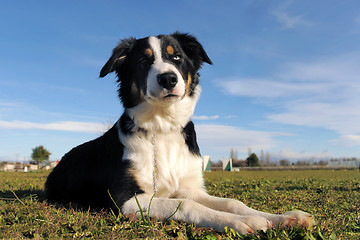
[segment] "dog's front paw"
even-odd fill
[[[284,216],[288,216],[294,218],[295,218],[295,225],[297,224],[302,227],[307,228],[311,228],[314,224],[315,226],[315,221],[314,216],[308,213],[301,211],[290,211],[283,214]]]
[[[308,229],[315,225],[315,221],[314,216],[308,213],[301,211],[290,211],[281,215],[277,215],[276,217],[271,219],[273,222],[275,226],[286,227],[294,227],[297,225],[304,228]]]
[[[233,221],[227,226],[235,230],[244,235],[252,234],[256,232],[250,227],[250,226],[246,224],[243,221],[237,220]]]
[[[244,235],[252,234],[256,232],[257,231],[265,231],[273,227],[271,221],[264,218],[260,216],[242,216],[232,222],[229,226],[240,233]]]
[[[242,221],[247,225],[253,230],[255,231],[259,231],[261,230],[265,232],[268,229],[272,228],[273,226],[271,221],[264,218],[265,217],[257,216],[243,216],[245,217],[241,217]]]

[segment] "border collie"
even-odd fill
[[[140,39],[130,38],[122,40],[113,51],[112,55],[100,72],[100,78],[112,72],[116,72],[119,84],[118,93],[125,110],[117,123],[101,137],[76,147],[66,154],[48,177],[45,186],[46,197],[49,202],[64,204],[73,203],[83,207],[115,209],[119,206],[124,215],[132,213],[139,214],[139,208],[136,202],[135,193],[143,211],[147,213],[150,201],[153,196],[150,213],[151,217],[166,219],[178,209],[172,218],[202,227],[209,227],[222,232],[227,225],[243,234],[253,233],[258,230],[265,230],[274,226],[293,226],[297,224],[310,228],[314,223],[313,215],[300,211],[293,211],[280,215],[276,215],[253,210],[238,200],[221,198],[208,195],[205,190],[202,171],[202,159],[197,142],[193,123],[191,117],[200,94],[199,76],[198,72],[203,63],[213,64],[200,43],[191,35],[177,32],[170,35],[152,36]]]

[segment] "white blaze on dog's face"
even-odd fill
[[[150,48],[151,49],[147,50],[149,54],[152,53],[154,58],[154,61],[149,70],[146,81],[147,87],[145,98],[152,100],[157,100],[171,102],[176,101],[184,97],[185,93],[186,93],[185,80],[177,67],[169,61],[181,61],[182,56],[179,54],[175,54],[174,47],[170,45],[166,46],[166,53],[163,54],[162,49],[163,49],[161,40],[156,37],[148,37]],[[169,59],[164,59],[163,56],[169,55]]]

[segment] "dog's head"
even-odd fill
[[[198,85],[198,71],[204,62],[211,64],[212,63],[200,43],[193,36],[176,32],[171,35],[160,35],[156,37],[149,37],[141,39],[129,38],[121,41],[119,45],[114,49],[112,55],[100,72],[100,77],[104,77],[109,73],[114,71],[116,72],[120,83],[119,94],[125,108],[131,108],[145,101],[152,103],[170,104],[178,101],[182,99],[186,96],[193,96],[195,87]]]

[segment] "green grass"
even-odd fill
[[[200,228],[179,222],[171,221],[163,222],[145,217],[137,221],[134,216],[124,216],[106,211],[100,212],[82,211],[53,206],[44,202],[43,188],[48,172],[16,173],[0,172],[0,239],[10,239],[33,238],[41,239],[76,238],[116,239],[123,238],[146,238],[167,239],[171,238],[188,239],[360,239],[360,172],[356,170],[341,171],[321,170],[311,170],[307,171],[260,171],[224,172],[213,172],[205,174],[206,185],[210,194],[222,197],[235,198],[256,209],[274,213],[281,213],[296,209],[306,211],[315,215],[317,225],[309,231],[297,228],[272,230],[247,237],[242,236],[228,228],[225,233],[216,232],[210,229]]]

